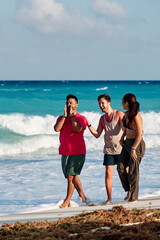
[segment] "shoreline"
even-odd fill
[[[3,240],[13,239],[30,240],[54,240],[58,239],[86,240],[90,239],[95,240],[118,240],[122,239],[133,240],[137,240],[160,239],[160,196],[141,200],[135,203],[129,203],[129,204],[120,202],[115,204],[111,204],[106,206],[100,206],[72,207],[65,209],[54,209],[57,211],[42,211],[38,213],[18,214],[14,214],[10,215],[10,220],[15,218],[16,222],[12,223],[4,223],[0,228],[0,239]],[[54,221],[56,215],[59,219]],[[20,220],[26,218],[24,223]]]
[[[62,208],[46,210],[37,211],[21,213],[9,214],[1,215],[0,218],[0,225],[4,224],[5,223],[14,223],[18,221],[22,222],[37,221],[44,221],[42,220],[51,221],[56,221],[61,218],[73,217],[84,212],[84,211],[89,213],[93,212],[97,210],[110,210],[114,207],[119,206],[121,206],[128,210],[135,209],[133,208],[140,209],[152,209],[156,208],[159,209],[160,207],[160,195],[158,196],[152,196],[147,198],[141,199],[140,198],[137,202],[129,203],[122,201],[114,202],[107,205],[98,205],[90,204],[90,206],[80,206],[76,207]]]

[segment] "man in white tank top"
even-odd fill
[[[88,127],[93,136],[97,138],[99,138],[102,133],[103,129],[105,131],[104,138],[104,144],[105,142],[103,153],[104,151],[104,160],[103,164],[106,168],[105,181],[106,189],[108,198],[106,202],[102,203],[105,205],[112,202],[111,191],[112,193],[112,178],[114,167],[114,165],[118,162],[122,148],[121,143],[120,143],[123,132],[123,125],[122,120],[124,115],[122,111],[114,110],[111,107],[111,99],[109,95],[105,94],[98,96],[99,107],[105,114],[101,116],[97,130],[95,130],[93,126],[88,122]]]

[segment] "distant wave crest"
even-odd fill
[[[0,114],[0,156],[11,155],[16,155],[30,153],[52,150],[53,153],[58,153],[59,141],[59,134],[54,131],[53,127],[56,121],[57,116],[50,115],[42,116],[31,116],[17,113],[12,114]],[[146,148],[156,148],[160,147],[160,113],[152,112],[144,113],[142,112],[143,121],[144,125],[144,139],[146,143]],[[84,134],[85,139],[87,148],[87,151],[99,150],[103,150],[103,133],[99,139],[94,138],[91,134],[87,128]],[[96,129],[99,121],[101,114],[97,112],[82,112],[81,114],[85,116],[91,123]]]
[[[108,87],[105,87],[101,88],[97,88],[96,91],[100,91],[108,89]]]

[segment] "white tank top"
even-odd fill
[[[104,123],[106,130],[104,136],[104,140],[105,144],[104,147],[104,151],[102,151],[106,154],[114,155],[119,154],[121,153],[122,147],[120,144],[120,140],[122,136],[123,132],[119,124],[116,120],[115,113],[116,115],[116,110],[114,110],[114,112],[113,117],[111,122],[107,122],[106,120],[106,116],[104,114]]]

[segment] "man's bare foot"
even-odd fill
[[[58,207],[61,208],[66,208],[70,207],[70,203],[68,203],[65,201]]]
[[[88,204],[90,203],[90,199],[86,197],[83,198],[81,197],[82,202]]]
[[[84,197],[82,198],[81,196],[81,201],[85,203],[87,199],[88,198]]]
[[[131,194],[130,191],[128,191],[126,197],[124,199],[125,201],[129,199]]]
[[[101,206],[106,205],[112,203],[112,200],[108,200],[100,205],[103,205]]]

